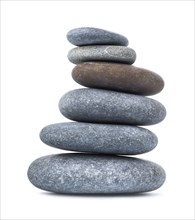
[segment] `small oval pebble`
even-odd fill
[[[75,81],[80,84],[87,87],[96,88],[107,89],[125,92],[134,94],[143,95],[153,95],[159,93],[163,89],[164,85],[164,81],[160,76],[153,72],[145,69],[126,64],[109,63],[103,62],[87,62],[76,65],[72,71],[72,76]]]
[[[69,42],[77,46],[92,45],[100,45],[98,44],[105,45],[116,45],[127,46],[128,44],[128,39],[125,37],[119,34],[105,30],[97,28],[87,27],[81,27],[83,28],[78,28],[71,30],[67,33],[67,38]]]
[[[158,140],[155,134],[148,130],[147,129],[133,126],[121,125],[100,124],[84,123],[75,122],[71,123],[61,123],[49,125],[42,129],[40,133],[40,137],[43,142],[48,145],[54,147],[66,150],[75,151],[85,152],[100,153],[109,154],[132,155],[145,153],[150,151],[156,147]]]
[[[76,154],[62,154],[46,156],[40,158],[34,161],[30,166],[28,170],[28,178],[33,185],[43,190],[59,193],[70,194],[103,194],[132,193],[138,193],[152,191],[157,189],[165,182],[165,172],[162,167],[152,162],[135,158],[104,155]]]
[[[134,50],[130,48],[123,46],[106,46],[101,45],[97,46],[85,46],[73,48],[73,49],[69,51],[68,56],[69,61],[75,64],[76,64],[88,61],[105,61],[123,63],[132,64],[135,62],[136,58],[136,54]]]
[[[164,119],[166,115],[166,109],[162,104],[155,100],[146,97],[135,95],[112,91],[107,90],[91,89],[81,89],[73,90],[65,94],[61,99],[59,103],[59,108],[62,114],[66,117],[72,120],[83,122],[87,122],[119,124],[140,125],[149,125],[158,123]]]

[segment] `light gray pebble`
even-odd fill
[[[28,170],[28,178],[33,185],[43,190],[59,193],[68,194],[105,194],[138,193],[152,191],[157,189],[165,182],[165,172],[162,167],[152,162],[135,158],[114,156],[108,155],[78,154],[62,154],[46,156],[40,158],[34,161],[30,166]]]
[[[121,125],[99,124],[86,123],[74,122],[68,123],[61,123],[49,125],[43,128],[40,133],[40,137],[43,142],[48,145],[54,147],[66,150],[75,151],[110,154],[129,155],[133,155],[140,154],[148,152],[152,150],[156,147],[158,140],[155,134],[148,130],[147,129],[133,126]]]
[[[73,49],[69,51],[68,56],[69,61],[75,64],[76,64],[89,61],[104,61],[121,63],[132,64],[135,62],[136,58],[136,54],[134,50],[128,47],[122,46],[111,46],[100,45],[96,46],[85,46],[73,48]]]
[[[91,89],[86,88],[82,89],[73,90],[65,94],[60,100],[59,104],[59,108],[62,114],[69,119],[81,122],[100,123],[122,124],[137,125],[148,125],[155,124],[161,122],[165,118],[166,114],[166,110],[164,106],[159,102],[153,99],[137,95],[130,94],[107,90]]]
[[[98,44],[105,45],[116,45],[127,46],[128,44],[128,39],[125,37],[119,34],[105,30],[97,28],[89,27],[84,27],[80,28],[76,28],[71,30],[67,33],[67,38],[69,42],[77,46],[92,45],[100,45]]]

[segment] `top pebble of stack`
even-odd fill
[[[78,46],[95,45],[114,45],[127,46],[128,44],[128,39],[122,35],[112,32],[101,29],[96,28],[84,27],[82,28],[77,28],[72,30],[68,32],[67,37],[68,41],[74,45]]]

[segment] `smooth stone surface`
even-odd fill
[[[80,84],[84,86],[94,88],[107,89],[135,94],[142,95],[153,95],[158,93],[162,90],[164,86],[164,82],[162,78],[157,74],[152,71],[126,64],[109,63],[103,62],[87,62],[76,65],[72,71],[72,76],[75,81]]]
[[[43,142],[48,145],[54,147],[66,150],[96,153],[112,154],[127,155],[133,155],[145,153],[153,150],[156,146],[158,142],[156,135],[147,129],[133,126],[121,125],[100,124],[84,123],[75,122],[69,123],[61,123],[49,125],[43,128],[40,133],[40,137]]]
[[[67,38],[69,42],[77,46],[92,45],[116,45],[127,46],[128,44],[128,39],[125,37],[119,34],[105,30],[97,28],[87,27],[81,27],[83,28],[78,28],[70,30],[67,34]]]
[[[134,50],[130,48],[123,46],[110,46],[101,45],[97,46],[85,46],[73,48],[73,49],[69,51],[68,56],[69,61],[75,64],[76,64],[88,61],[105,61],[121,63],[133,64],[135,62],[136,58],[136,54]]]
[[[149,125],[158,123],[164,119],[166,115],[166,110],[164,106],[159,102],[150,98],[145,97],[141,96],[135,95],[112,91],[107,90],[91,89],[86,88],[82,89],[73,90],[65,94],[60,100],[59,104],[59,108],[62,114],[66,117],[72,120],[83,122],[108,123],[118,124],[141,125]]]
[[[81,154],[60,154],[56,155],[44,156],[34,161],[30,166],[28,170],[28,178],[33,185],[43,190],[59,193],[70,194],[97,194],[138,193],[152,191],[158,189],[164,182],[166,177],[165,172],[162,167],[152,162],[135,158],[114,156]]]

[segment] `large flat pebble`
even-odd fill
[[[97,28],[89,27],[81,27],[83,28],[78,28],[70,30],[67,34],[67,38],[69,42],[77,46],[92,45],[100,45],[98,44],[105,45],[116,45],[127,46],[128,44],[128,39],[125,37],[119,34],[105,30]]]
[[[40,133],[40,137],[43,142],[48,145],[57,148],[74,151],[110,154],[129,155],[133,155],[140,154],[148,152],[152,150],[156,147],[158,140],[155,134],[148,130],[147,129],[133,126],[121,125],[99,124],[72,122],[74,123],[69,123],[61,123],[49,125],[43,128]]]
[[[85,46],[73,48],[73,49],[69,51],[68,56],[69,61],[75,64],[76,64],[89,61],[104,61],[122,63],[132,64],[135,62],[136,58],[136,54],[134,50],[128,47],[122,46],[111,46],[100,45],[96,46]]]
[[[65,94],[60,100],[59,104],[59,108],[62,114],[66,117],[72,120],[83,122],[100,123],[122,124],[137,125],[148,125],[155,124],[161,122],[165,118],[166,114],[166,110],[164,106],[159,102],[150,98],[145,97],[141,96],[112,91],[107,90],[91,89],[81,89],[73,90]]]
[[[152,162],[135,158],[114,156],[79,154],[60,154],[56,155],[45,156],[38,159],[31,164],[28,170],[28,178],[33,185],[43,190],[57,193],[70,194],[106,194],[129,193],[138,193],[152,191],[157,189],[165,182],[165,172],[162,167]]]
[[[142,95],[153,95],[158,93],[162,90],[164,86],[164,82],[162,78],[157,74],[152,71],[126,64],[109,63],[103,62],[86,62],[76,65],[72,71],[72,76],[75,81],[80,84],[87,87],[96,88],[107,89],[135,94]]]

